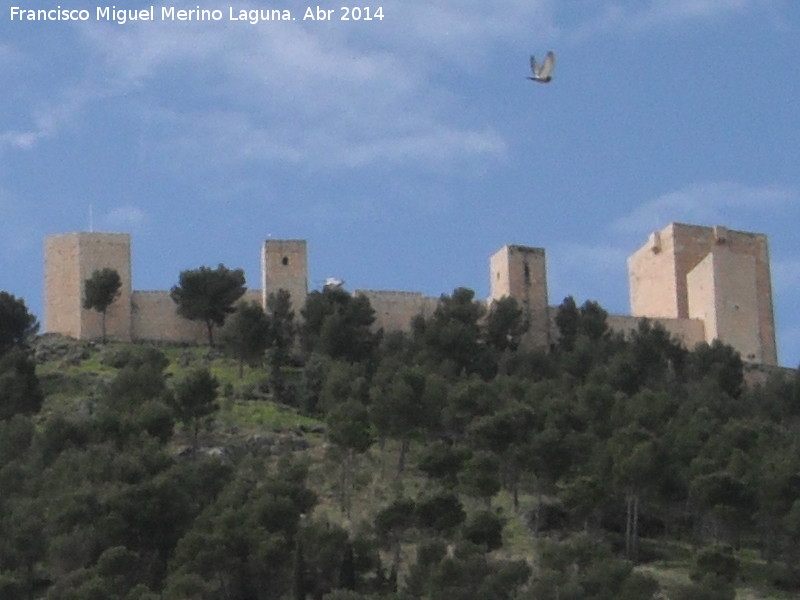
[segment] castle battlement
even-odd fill
[[[677,223],[672,223],[660,231],[652,234],[646,243],[628,259],[631,306],[631,315],[682,319],[693,318],[704,321],[706,341],[720,339],[738,349],[743,359],[752,362],[774,365],[777,361],[768,242],[764,234],[730,230],[721,226],[707,227]]]
[[[636,328],[642,317],[657,321],[688,347],[718,339],[735,347],[746,361],[777,366],[777,358],[767,237],[763,234],[687,224],[673,223],[649,236],[645,244],[628,258],[631,315],[608,315],[611,329],[626,332]],[[106,313],[107,334],[110,339],[186,342],[202,342],[206,336],[203,324],[180,318],[167,290],[132,290],[130,238],[128,234],[84,232],[49,236],[45,241],[45,330],[81,339],[100,338],[101,315],[82,307],[84,282],[96,270],[109,267],[118,271],[122,281],[121,293]],[[490,296],[487,303],[511,296],[519,302],[529,323],[528,343],[547,348],[557,336],[554,320],[556,308],[548,305],[546,259],[546,249],[519,245],[505,245],[489,258]],[[243,299],[266,307],[267,297],[281,289],[289,291],[294,310],[299,313],[308,293],[307,241],[267,239],[260,250],[262,290],[247,290]],[[376,314],[375,326],[387,330],[408,330],[412,319],[418,315],[431,316],[439,300],[413,291],[358,290],[354,293],[368,298]]]
[[[387,290],[360,289],[355,291],[355,293],[369,297],[372,296],[380,296],[388,298],[396,297],[397,298],[417,298],[424,297],[423,292],[409,291]]]

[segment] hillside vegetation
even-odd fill
[[[373,332],[370,302],[337,288],[311,293],[299,320],[283,297],[272,298],[267,311],[240,304],[213,347],[84,342],[51,335],[35,337],[35,320],[20,318],[20,336],[0,326],[0,599],[237,600],[519,600],[784,599],[800,595],[800,376],[787,370],[747,385],[740,356],[721,342],[686,350],[660,327],[645,321],[627,336],[610,332],[601,306],[564,299],[556,319],[560,335],[547,350],[526,348],[522,312],[512,299],[495,303],[489,313],[463,287],[442,298],[432,317],[415,319],[410,334]]]

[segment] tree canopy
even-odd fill
[[[379,336],[370,329],[376,317],[367,297],[358,295],[354,296],[342,288],[326,287],[321,291],[313,291],[308,295],[305,306],[301,312],[303,319],[303,335],[304,345],[307,351],[319,351],[333,358],[356,362],[369,358],[375,349],[379,340]]]
[[[178,314],[188,319],[201,321],[206,325],[209,345],[214,345],[213,328],[223,326],[228,315],[234,312],[233,304],[242,297],[246,290],[244,272],[240,269],[231,270],[221,264],[215,269],[204,267],[180,272],[179,284],[171,289],[170,296],[177,305]]]
[[[84,281],[84,295],[83,308],[91,310],[95,310],[101,313],[102,317],[102,342],[106,343],[106,317],[107,311],[110,306],[119,295],[121,286],[121,279],[119,274],[115,269],[105,268],[100,270],[95,270],[90,278]]]
[[[218,380],[211,374],[207,368],[201,368],[189,372],[185,377],[176,384],[175,389],[173,405],[177,419],[190,429],[195,443],[201,426],[219,409],[216,399],[219,386]]]
[[[39,325],[35,316],[29,313],[24,301],[5,291],[0,291],[0,354],[4,353],[14,346],[20,346],[30,339],[38,331]]]
[[[263,336],[244,380],[236,378],[234,361],[215,350],[41,339],[26,349],[23,337],[0,357],[0,598],[73,598],[277,600],[413,600],[424,598],[511,600],[570,598],[650,600],[659,593],[670,598],[732,598],[743,583],[767,597],[776,587],[796,596],[800,581],[800,374],[779,369],[754,384],[734,350],[718,342],[688,350],[656,323],[645,321],[624,335],[609,330],[605,312],[598,304],[565,301],[557,319],[561,335],[549,349],[516,344],[522,315],[513,302],[495,303],[495,317],[465,289],[456,289],[433,314],[417,319],[413,333],[381,336],[372,331],[370,304],[339,289],[314,293],[302,327],[307,354],[296,345],[293,315],[280,292],[250,321],[237,312],[227,325],[243,334],[266,327],[268,365],[261,362]],[[668,561],[676,576],[657,580],[657,561]],[[279,395],[272,372],[281,377],[291,394]],[[182,424],[195,444],[188,449],[176,424]]]
[[[254,366],[260,365],[269,342],[269,323],[263,309],[257,304],[240,301],[237,306],[223,333],[223,346],[239,361],[239,378],[243,377],[244,363]]]

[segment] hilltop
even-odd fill
[[[13,349],[0,362],[0,397],[41,398],[0,422],[1,539],[0,588],[3,598],[323,598],[343,600],[390,598],[657,598],[790,598],[800,585],[796,568],[800,407],[800,381],[795,372],[777,372],[756,385],[746,385],[742,360],[731,347],[718,343],[687,350],[662,328],[645,322],[628,337],[610,332],[601,306],[564,300],[556,319],[562,336],[550,351],[530,349],[521,343],[524,325],[514,301],[501,302],[487,315],[468,289],[443,298],[431,317],[417,319],[410,334],[382,334],[369,330],[370,306],[341,290],[316,293],[285,354],[274,336],[266,354],[243,362],[224,346],[107,343],[40,335],[26,354],[35,371],[7,370]]]

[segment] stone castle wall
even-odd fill
[[[632,316],[609,315],[610,328],[625,332],[635,329],[642,316],[658,322],[688,347],[718,338],[737,348],[745,361],[777,365],[767,238],[759,234],[673,223],[650,237],[628,260]],[[48,237],[45,242],[45,330],[84,339],[100,337],[100,314],[82,309],[83,283],[97,269],[109,267],[119,271],[123,284],[120,296],[109,308],[106,328],[110,339],[201,343],[208,337],[203,324],[180,318],[167,291],[131,291],[130,238],[127,234],[74,233]],[[508,295],[518,300],[530,325],[527,343],[547,348],[557,336],[554,322],[555,308],[548,305],[545,249],[507,244],[490,257],[489,265],[491,292],[487,305]],[[308,294],[307,246],[304,240],[269,240],[261,247],[262,290],[248,290],[244,299],[265,306],[269,295],[281,289],[289,290],[294,311],[298,316]],[[387,330],[408,330],[412,319],[418,315],[431,316],[439,300],[416,292],[360,290],[355,292],[368,298],[375,312],[375,327]]]
[[[184,343],[205,343],[207,339],[207,330],[203,323],[186,319],[177,314],[176,306],[168,291],[134,291],[132,295],[132,325],[131,338],[137,341],[168,341]],[[240,301],[255,303],[260,305],[262,297],[261,290],[248,290]]]
[[[131,271],[130,236],[126,234],[94,233],[73,233],[47,237],[45,244],[45,330],[63,333],[76,338],[99,338],[102,334],[102,318],[98,311],[83,309],[83,291],[84,281],[92,276],[93,272],[106,267],[116,269],[120,276],[121,284],[119,297],[108,309],[106,315],[107,338],[127,341],[131,340]]]
[[[295,314],[299,314],[304,305],[308,291],[307,248],[305,240],[271,240],[266,240],[262,248],[261,260],[262,264],[262,306],[266,307],[269,294],[280,289],[284,289],[290,293],[291,304]]]
[[[700,343],[705,341],[705,329],[703,321],[699,319],[687,319],[655,317],[649,319],[663,326],[673,337],[682,342],[685,347],[690,349]],[[627,334],[637,329],[642,317],[636,317],[625,315],[608,315],[607,321],[610,329]]]
[[[168,291],[134,291],[132,297],[133,318],[132,323],[132,338],[138,341],[170,341],[190,343],[204,343],[207,339],[207,332],[204,323],[183,318],[177,314],[175,302],[171,298]]]
[[[743,358],[757,362],[764,362],[764,356],[761,348],[758,312],[758,301],[757,286],[752,284],[757,280],[755,259],[751,256],[744,254],[735,254],[723,248],[709,253],[687,276],[689,314],[704,321],[707,326],[707,338],[712,339],[723,338],[739,350]]]
[[[496,301],[507,296],[515,298],[519,303],[529,327],[526,342],[534,346],[549,347],[552,336],[549,315],[546,270],[546,258],[544,249],[515,245],[505,245],[490,257],[490,299]]]
[[[407,330],[413,318],[419,315],[430,318],[439,302],[437,298],[428,297],[416,292],[388,291],[364,290],[357,290],[355,294],[367,297],[375,313],[375,328],[381,328],[387,331]]]
[[[767,237],[762,234],[729,230],[723,227],[707,227],[674,223],[651,235],[647,243],[633,254],[628,261],[632,316],[702,319],[705,325],[705,342],[720,339],[734,346],[745,360],[777,365],[777,360],[768,245]]]

